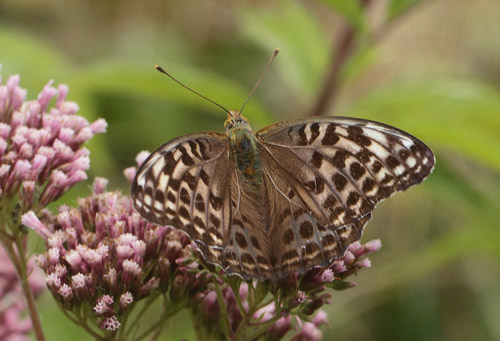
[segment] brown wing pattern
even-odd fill
[[[272,258],[278,277],[293,271],[305,272],[312,267],[329,263],[333,257],[341,255],[350,243],[360,238],[364,226],[371,216],[371,212],[377,203],[398,191],[402,191],[424,180],[432,171],[435,162],[433,154],[426,145],[414,137],[398,129],[379,123],[365,120],[335,117],[329,117],[279,123],[265,128],[256,134],[260,144],[261,153],[266,170],[268,191],[274,191],[274,199],[270,200],[275,218],[269,227],[273,245],[281,245],[274,252]]]
[[[224,266],[223,249],[228,243],[227,237],[230,224],[230,199],[232,167],[229,162],[229,151],[227,139],[225,135],[214,133],[199,133],[172,140],[154,151],[140,167],[132,186],[131,194],[134,205],[141,215],[152,222],[164,225],[171,225],[186,231],[199,248],[206,260],[211,263]]]
[[[256,195],[256,188],[249,184],[244,182],[246,180],[238,176],[238,172],[234,171],[232,175],[231,207],[230,228],[228,235],[228,244],[224,250],[224,260],[226,269],[228,273],[237,273],[245,279],[253,278],[257,278],[261,280],[269,278],[275,278],[275,272],[269,257],[271,249],[276,246],[270,244],[267,235],[269,211],[269,197]]]

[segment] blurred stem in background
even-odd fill
[[[323,86],[318,93],[319,94],[309,114],[312,116],[322,116],[327,115],[330,111],[334,109],[335,100],[340,81],[339,77],[344,64],[348,59],[355,48],[356,40],[356,30],[353,24],[346,23],[339,36],[333,44],[334,46],[330,63],[325,73],[326,75]],[[364,12],[368,12],[372,0],[361,0],[360,5]]]

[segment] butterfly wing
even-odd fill
[[[276,218],[269,226],[274,245],[282,245],[273,256],[278,275],[294,271],[304,272],[316,265],[325,265],[334,257],[341,255],[350,243],[360,238],[364,226],[371,216],[371,212],[377,203],[398,191],[402,191],[422,181],[432,172],[435,161],[433,153],[424,143],[407,133],[391,126],[367,120],[337,117],[326,117],[277,123],[261,130],[256,134],[266,173],[267,185],[277,198],[272,202]]]
[[[224,265],[223,253],[224,247],[228,243],[226,231],[230,225],[230,198],[232,171],[229,160],[229,148],[227,139],[225,135],[214,133],[199,133],[181,137],[168,142],[153,152],[139,168],[133,183],[131,193],[134,206],[143,217],[152,222],[163,225],[171,225],[185,231],[197,245],[208,263]]]

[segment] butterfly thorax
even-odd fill
[[[237,112],[231,112],[231,115],[228,114],[228,118],[225,123],[226,134],[230,142],[231,150],[231,156],[235,160],[240,176],[241,174],[242,179],[249,183],[258,186],[262,181],[262,174],[261,159],[259,155],[256,138],[252,131],[247,119]]]

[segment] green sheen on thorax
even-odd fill
[[[243,178],[249,182],[255,184],[260,184],[262,181],[262,176],[261,159],[258,151],[257,142],[249,124],[247,119],[238,112],[231,110],[224,124],[226,134],[230,142],[232,156],[234,157],[239,171]]]

